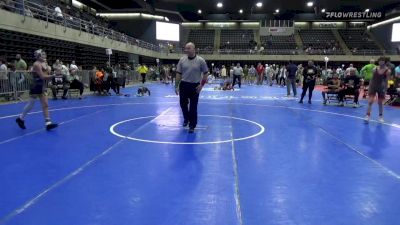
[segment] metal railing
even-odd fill
[[[41,5],[31,1],[25,0],[8,0],[2,7],[7,10],[16,13],[24,15],[24,21],[26,17],[30,17],[46,21],[46,27],[49,23],[53,23],[61,25],[65,28],[69,28],[89,33],[100,36],[105,38],[122,42],[132,45],[151,50],[159,52],[160,47],[156,45],[131,37],[127,35],[105,27],[100,25],[96,24],[96,22],[84,20],[80,18],[72,16],[63,12],[60,14],[55,11],[55,5],[53,9],[48,6]]]
[[[56,12],[54,8],[38,4],[28,0],[9,0],[1,5],[2,8],[19,14],[24,15],[24,21],[26,17],[30,17],[46,21],[46,26],[49,23],[53,23],[61,25],[65,28],[69,28],[85,32],[105,38],[122,42],[132,45],[158,52],[175,53],[183,53],[180,49],[169,51],[168,48],[153,44],[131,37],[127,35],[105,27],[101,25],[96,24],[96,22],[84,20],[80,18],[72,16],[63,12],[61,14]],[[298,54],[317,55],[342,55],[344,54],[342,50],[330,51],[326,52],[316,49],[309,53],[293,49],[269,49],[259,50],[223,49],[212,49],[209,48],[205,49],[200,49],[199,54],[256,54],[260,55],[267,54],[275,54],[294,55]],[[358,50],[352,55],[360,55],[389,54],[398,55],[400,52],[392,51],[368,50]]]
[[[395,50],[385,50],[371,49],[360,49],[362,50],[351,51],[352,55],[366,55],[364,56],[371,55],[399,55],[400,53],[400,52],[396,52]]]
[[[32,72],[28,71],[13,71],[5,73],[0,71],[0,98],[3,98],[8,101],[15,100],[22,100],[22,96],[26,93],[29,93],[32,83]],[[136,71],[130,70],[115,70],[116,78],[119,80],[121,84],[128,85],[135,83],[139,81],[139,75]],[[89,70],[82,70],[84,71],[79,71],[75,74],[80,82],[82,82],[86,90],[92,89],[94,83],[95,77],[95,71]],[[45,82],[46,87],[50,89],[51,83],[51,79]],[[71,81],[75,78],[70,75]]]

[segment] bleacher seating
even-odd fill
[[[212,54],[214,46],[215,30],[201,30],[195,29],[197,30],[190,30],[188,38],[188,41],[191,42],[195,43],[196,47],[196,48],[200,49],[199,53]]]
[[[251,30],[221,30],[220,44],[220,48],[223,49],[231,49],[250,50],[251,48],[249,42],[253,40],[254,42],[254,32]]]
[[[373,40],[372,41],[365,29],[349,29],[345,30],[339,30],[339,33],[353,55],[378,55],[382,54],[382,52]]]
[[[299,34],[303,42],[305,53],[310,54],[326,54],[337,55],[344,54],[339,45],[332,31],[330,30],[325,30],[315,29],[313,30],[300,30]]]
[[[272,36],[262,36],[260,37],[261,41],[261,45],[266,49],[283,49],[287,50],[291,49],[292,50],[296,49],[297,45],[295,40],[294,35],[284,36],[274,36],[270,35]]]
[[[262,36],[260,37],[261,43],[261,45],[264,49],[264,53],[267,54],[278,54],[289,55],[293,55],[298,53],[298,48],[295,40],[294,35],[284,36],[274,36],[270,35],[272,36]]]
[[[105,62],[108,61],[108,57],[105,53],[105,49],[96,47],[88,46],[76,43],[54,39],[23,33],[0,29],[0,57],[5,59],[9,62],[13,62],[17,53],[22,55],[20,56],[30,65],[34,62],[33,53],[34,51],[40,48],[46,50],[48,62],[52,64],[56,59],[59,59],[67,64],[74,60],[85,69],[91,69],[93,65],[100,66],[104,66]],[[128,62],[128,53],[114,51],[111,60],[112,66],[116,63],[124,64]]]

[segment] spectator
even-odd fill
[[[142,83],[143,85],[146,81],[146,75],[148,71],[148,67],[147,69],[146,65],[142,64],[141,66],[140,63],[136,71],[141,75],[142,79]]]
[[[60,8],[61,7],[56,6],[54,10],[54,14],[53,14],[58,22],[63,21],[63,14]]]
[[[116,89],[120,87],[118,86],[117,86],[114,80],[114,73],[113,69],[110,64],[109,62],[106,63],[105,74],[103,78],[104,83],[104,88],[107,94],[111,96],[110,89],[112,89],[116,95],[119,95],[119,90]]]
[[[398,79],[400,79],[400,63],[395,69],[395,77]]]
[[[61,72],[64,76],[68,77],[66,78],[68,79],[70,75],[68,67],[66,65],[65,66],[61,60],[60,62],[61,68]],[[71,79],[70,79],[71,81],[73,80]]]
[[[269,84],[271,86],[273,85],[272,76],[272,69],[271,67],[272,65],[265,64],[265,73],[264,71],[265,75],[266,82],[267,86]]]
[[[7,74],[8,70],[7,65],[5,60],[1,59],[0,62],[0,79],[8,79],[7,76]]]
[[[291,61],[289,61],[289,65],[287,67],[287,78],[286,82],[287,88],[287,96],[290,96],[290,86],[292,87],[294,96],[295,98],[297,94],[296,82],[296,78],[297,66]]]
[[[310,60],[309,62],[308,60],[308,65],[304,68],[303,73],[304,78],[303,87],[303,91],[299,103],[303,104],[303,100],[307,92],[307,88],[309,92],[309,99],[308,103],[311,104],[312,95],[315,85],[316,81],[316,77],[318,72],[317,68],[314,66],[314,62]]]
[[[60,67],[61,67],[61,64],[59,59],[58,58],[52,66],[53,70],[55,70]]]
[[[351,71],[355,71],[356,76],[358,73],[357,69],[355,68],[354,68],[353,64],[350,64],[348,68],[347,68],[345,72],[345,76],[349,76],[351,72]]]
[[[243,69],[243,73],[245,81],[246,80],[248,80],[249,70],[248,65],[246,64]]]
[[[263,82],[264,67],[263,66],[261,63],[258,63],[256,70],[257,72],[257,85],[261,85]]]
[[[76,65],[75,61],[72,61],[69,68],[70,68],[71,75],[73,73],[77,73],[79,70],[78,66]]]
[[[298,68],[296,72],[296,81],[298,84],[298,86],[301,86],[303,82],[303,68],[302,64],[300,64],[296,67]]]
[[[62,89],[63,90],[63,94],[62,99],[67,99],[66,95],[67,95],[69,87],[69,83],[66,76],[62,74],[61,67],[57,67],[55,70],[55,75],[52,79],[51,84],[50,86],[52,91],[54,101],[55,100],[57,100],[57,96],[58,90]]]
[[[0,62],[0,93],[10,92],[11,91],[10,89],[8,75],[8,68],[5,60],[1,59]]]
[[[101,70],[97,70],[96,73],[95,81],[96,91],[98,91],[99,95],[104,94],[102,93],[106,94],[106,92],[104,88],[104,69],[99,69]]]
[[[224,81],[227,77],[227,71],[224,64],[223,66],[222,64],[221,75],[221,76]]]
[[[78,89],[79,91],[79,99],[82,99],[82,95],[84,90],[84,85],[80,80],[80,78],[78,74],[79,69],[77,65],[76,66],[75,61],[72,61],[70,67],[70,75],[71,75],[70,79],[72,80],[70,84],[70,89]]]
[[[20,92],[22,89],[21,84],[25,79],[25,72],[28,70],[26,62],[22,59],[20,54],[17,54],[16,57],[15,70],[16,70],[14,74],[14,80],[12,83],[12,84],[17,91],[18,93],[18,99],[20,96],[19,90]]]
[[[328,81],[327,84],[327,89],[322,91],[323,100],[323,104],[326,105],[327,103],[326,94],[338,94],[340,90],[341,85],[340,84],[340,79],[338,79],[338,75],[337,74],[333,74],[333,78]]]
[[[249,85],[253,85],[255,80],[256,74],[256,70],[254,66],[255,65],[251,65],[250,69],[249,70],[249,78],[248,83]]]
[[[343,79],[344,77],[344,73],[342,67],[338,67],[336,70],[336,74],[338,75],[339,79]]]
[[[282,65],[279,71],[279,85],[282,87],[286,85],[286,82],[285,81],[287,77],[287,70],[285,65]]]
[[[30,8],[26,7],[25,11],[25,15],[29,17],[33,17],[32,18],[34,17],[32,11],[31,12]]]
[[[354,95],[354,100],[353,107],[358,107],[359,92],[360,84],[360,78],[356,75],[356,71],[354,70],[350,70],[350,74],[345,78],[343,86],[343,89],[339,91],[339,95],[338,96],[339,100],[339,104],[340,106],[344,106],[344,99],[346,95]]]

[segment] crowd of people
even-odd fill
[[[208,79],[209,82],[217,79],[223,81],[217,89],[224,90],[233,90],[237,87],[242,89],[242,83],[249,85],[259,85],[286,87],[288,97],[297,97],[297,87],[303,87],[298,103],[302,103],[308,91],[308,104],[312,103],[313,91],[316,85],[322,85],[323,104],[327,105],[330,101],[336,101],[338,106],[343,106],[351,97],[354,107],[359,107],[359,99],[362,92],[364,98],[368,98],[368,107],[365,119],[368,123],[370,116],[371,108],[376,96],[378,96],[379,114],[379,120],[383,123],[383,104],[386,97],[390,96],[389,103],[400,96],[400,64],[396,67],[387,57],[380,57],[376,63],[374,59],[360,69],[351,64],[347,68],[343,65],[336,68],[315,66],[313,61],[309,61],[306,65],[301,64],[297,65],[290,61],[283,64],[268,64],[246,65],[242,67],[240,63],[232,64],[229,68],[224,65],[218,66],[212,63]],[[43,53],[37,53],[38,64],[38,68],[34,68],[35,64],[29,68],[26,62],[17,54],[13,63],[7,64],[4,60],[0,60],[0,94],[11,88],[18,90],[18,83],[29,83],[30,96],[37,96],[31,91],[38,92],[37,97],[42,97],[46,87],[51,89],[53,99],[58,99],[58,92],[62,90],[62,99],[67,99],[69,90],[77,90],[79,99],[82,98],[85,87],[100,95],[111,95],[110,90],[114,91],[115,95],[122,95],[120,88],[125,87],[126,75],[120,71],[133,71],[138,74],[143,85],[149,80],[158,81],[164,84],[174,84],[179,68],[174,64],[164,64],[150,65],[140,64],[133,68],[126,64],[122,65],[117,64],[113,66],[108,61],[101,68],[93,67],[89,74],[89,82],[83,83],[81,73],[82,69],[74,60],[69,64],[64,64],[61,60],[57,60],[50,66]],[[28,112],[32,106],[35,98],[31,98],[26,110]],[[39,75],[39,67],[44,68],[46,76]],[[47,97],[41,100],[43,105],[47,105]],[[32,84],[41,86],[35,89]]]
[[[309,95],[309,103],[311,103],[312,95],[315,85],[322,85],[327,89],[323,91],[324,105],[329,101],[325,98],[327,93],[332,94],[332,92],[337,94],[336,98],[340,106],[344,105],[345,96],[350,95],[354,95],[354,108],[359,106],[358,100],[360,93],[363,93],[363,97],[366,98],[368,94],[369,81],[373,78],[373,74],[376,67],[375,60],[371,60],[370,63],[358,70],[351,62],[347,68],[344,64],[335,68],[331,66],[322,67],[315,64],[311,61],[305,66],[301,64],[296,65],[291,62],[284,64],[266,64],[258,63],[257,66],[247,64],[242,67],[240,63],[232,64],[228,69],[225,65],[217,66],[212,65],[212,79],[219,78],[223,79],[225,83],[221,85],[221,90],[234,90],[236,85],[241,88],[242,83],[250,85],[267,85],[271,86],[276,85],[282,87],[287,87],[287,95],[290,96],[292,92],[295,98],[297,94],[296,87],[303,87],[303,92],[300,99],[301,104],[308,89]],[[400,64],[397,68],[387,59],[387,64],[391,74],[386,81],[387,83],[387,92],[392,100],[400,91]]]

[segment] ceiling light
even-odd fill
[[[222,8],[223,6],[224,5],[220,2],[218,2],[217,5],[218,8]]]
[[[239,13],[242,14],[243,12],[242,8],[241,10],[240,8]]]
[[[369,12],[370,10],[371,9],[366,9],[365,12]]]
[[[141,14],[139,13],[97,13],[96,15],[98,16],[112,18],[131,18],[140,17]]]
[[[276,9],[275,12],[278,13],[281,11],[278,9]]]
[[[165,17],[165,21],[167,21],[168,23],[169,19],[168,17],[167,17]]]
[[[314,3],[312,2],[307,2],[307,6],[310,7],[312,7]]]
[[[261,6],[262,8],[263,3],[262,2],[258,2],[257,4],[256,2],[256,6],[260,8]]]
[[[326,12],[326,9],[322,9],[321,12],[324,13]]]
[[[198,11],[198,14],[201,14],[202,12],[202,10],[200,8]]]

